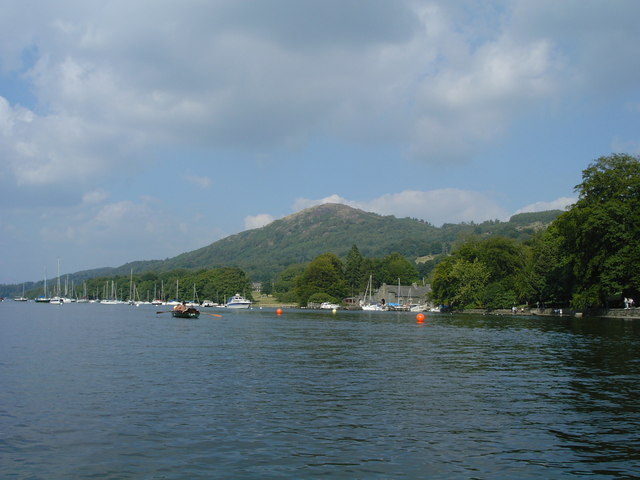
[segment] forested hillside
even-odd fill
[[[357,245],[361,253],[367,257],[381,257],[393,253],[399,253],[412,260],[422,257],[431,257],[444,252],[450,252],[456,242],[471,234],[485,236],[500,235],[519,240],[530,238],[535,231],[550,224],[562,211],[517,214],[508,223],[496,220],[480,223],[448,224],[438,227],[417,219],[378,215],[340,204],[323,204],[296,213],[273,222],[261,228],[245,231],[222,239],[202,248],[179,255],[170,259],[131,262],[115,268],[108,267],[74,273],[68,278],[76,284],[91,278],[147,272],[166,272],[177,269],[203,269],[227,266],[243,269],[253,281],[271,281],[288,266],[308,262],[327,251],[344,258],[353,245]],[[1,295],[10,296],[21,293],[21,286],[6,285],[0,287]],[[32,288],[42,282],[36,281]]]
[[[500,235],[520,240],[528,239],[536,230],[550,224],[562,211],[518,214],[510,222],[489,221],[478,224],[447,224],[437,227],[416,219],[380,215],[339,204],[323,204],[296,213],[257,229],[249,230],[222,239],[207,246],[166,260],[146,262],[136,262],[114,269],[114,273],[126,274],[133,268],[133,272],[152,271],[167,271],[179,268],[194,269],[227,266],[238,267],[246,271],[253,281],[270,280],[289,265],[309,262],[322,253],[330,252],[344,258],[355,243],[363,255],[369,257],[380,257],[393,253],[399,253],[411,259],[450,251],[454,243],[469,234],[484,235]]]

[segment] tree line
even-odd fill
[[[524,243],[502,237],[469,237],[458,243],[450,255],[442,259],[435,268],[431,279],[433,301],[458,308],[505,308],[514,305],[567,306],[582,310],[622,305],[624,298],[640,295],[640,162],[638,158],[623,153],[599,158],[583,171],[581,183],[575,187],[578,201],[553,221],[549,227]]]
[[[279,274],[273,285],[273,292],[277,299],[285,303],[295,303],[302,307],[312,303],[321,303],[326,301],[334,303],[340,303],[346,298],[356,296],[363,292],[370,277],[374,288],[379,288],[383,283],[394,284],[400,282],[405,285],[419,281],[420,274],[414,263],[399,253],[394,253],[381,258],[375,257],[363,257],[357,245],[353,245],[343,262],[336,254],[327,252],[318,256],[307,264],[292,265]]]
[[[80,285],[75,286],[75,297],[86,296],[90,299],[108,299],[114,297],[120,300],[144,301],[158,299],[166,301],[171,299],[184,300],[196,300],[195,296],[201,301],[206,299],[222,303],[237,292],[252,300],[252,291],[250,279],[244,271],[238,268],[230,267],[222,267],[211,269],[203,269],[196,271],[180,269],[160,273],[150,272],[127,275],[108,276],[90,279]],[[44,295],[43,288],[28,293],[32,296]]]

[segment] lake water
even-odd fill
[[[425,324],[418,324],[413,313],[286,311],[279,317],[274,310],[220,311],[222,318],[203,315],[197,320],[175,319],[168,314],[156,315],[157,307],[88,304],[52,305],[6,301],[0,304],[0,471],[3,479],[281,479],[326,478],[330,479],[475,478],[489,479],[640,478],[640,323],[635,321],[558,318],[428,315]]]

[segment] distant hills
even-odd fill
[[[536,231],[549,225],[562,211],[558,210],[514,215],[507,223],[496,220],[480,223],[446,224],[439,228],[418,219],[379,215],[340,204],[323,204],[293,214],[257,229],[248,230],[222,239],[204,247],[164,260],[138,261],[128,263],[118,267],[86,270],[69,276],[77,284],[89,278],[113,275],[128,275],[132,269],[134,273],[150,271],[160,272],[182,268],[187,269],[205,269],[226,266],[234,266],[245,270],[253,281],[268,281],[289,265],[308,262],[322,253],[332,252],[343,258],[355,243],[363,255],[369,257],[379,257],[398,252],[412,259],[448,252],[457,240],[469,234],[486,235],[501,235],[523,240],[529,237]],[[10,296],[17,293],[5,285],[0,295]]]

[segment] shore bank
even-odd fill
[[[567,317],[575,317],[579,318],[584,317],[617,318],[640,320],[640,308],[634,308],[629,309],[619,308],[594,310],[582,312],[566,309],[537,308],[523,309],[518,309],[516,313],[510,309],[498,309],[492,310],[474,309],[466,310],[458,313],[469,313],[491,315],[523,315]]]

